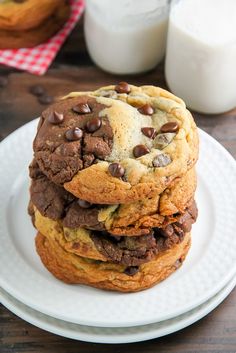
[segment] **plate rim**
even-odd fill
[[[75,320],[67,317],[63,315],[55,315],[54,311],[46,310],[41,310],[39,305],[32,303],[26,302],[26,299],[18,293],[16,294],[13,288],[11,287],[6,282],[1,286],[5,289],[14,297],[18,299],[18,300],[35,309],[43,312],[48,315],[57,317],[58,319],[62,319],[68,321],[74,322],[79,324],[95,326],[104,327],[115,327],[134,326],[134,325],[138,326],[144,324],[148,324],[152,323],[156,321],[156,319],[137,320],[136,322],[126,320],[125,322],[121,321],[117,325],[117,322],[108,322],[103,320],[103,322],[99,321],[95,321],[91,322],[86,320]],[[236,264],[228,273],[221,282],[214,286],[214,289],[208,290],[207,295],[201,297],[201,299],[195,300],[194,304],[185,305],[184,309],[178,309],[173,313],[166,314],[159,318],[158,321],[162,321],[181,314],[182,313],[190,310],[199,305],[207,300],[211,297],[223,287],[236,272]],[[9,143],[13,139],[24,129],[32,125],[36,125],[38,118],[20,127],[4,139],[0,144],[0,152],[3,145]],[[217,141],[212,137],[205,132],[199,128],[200,135],[202,135],[212,143],[217,145],[217,147],[222,151],[229,161],[235,163],[234,159],[228,151]],[[3,283],[1,277],[0,279],[0,283]],[[234,164],[235,169],[236,171],[236,164]]]
[[[5,291],[3,293],[0,287],[0,302],[9,310],[23,320],[37,327],[50,333],[71,339],[84,342],[104,344],[123,344],[141,342],[162,337],[179,331],[195,323],[206,316],[221,304],[230,294],[234,289],[236,285],[236,277],[233,277],[220,291],[196,308],[172,319],[166,320],[167,326],[159,328],[155,326],[159,322],[153,324],[138,326],[134,326],[133,329],[144,329],[141,333],[139,332],[133,333],[123,339],[121,334],[119,337],[116,336],[112,338],[112,335],[108,336],[97,336],[93,333],[88,339],[89,334],[88,332],[84,334],[78,331],[84,325],[74,324],[77,328],[76,333],[69,333],[70,329],[67,328],[66,334],[63,325],[69,326],[68,322],[45,315],[20,302]],[[45,326],[45,320],[49,318],[54,321],[54,328],[53,326],[53,322],[50,323],[46,322],[46,329]],[[40,318],[33,317],[33,313],[41,317],[41,323],[38,323]],[[110,328],[113,330],[127,329],[124,327],[122,328]],[[32,311],[32,315],[24,311],[24,309]],[[107,329],[103,327],[98,327],[95,329],[103,330]],[[145,328],[151,327],[154,326],[151,330],[145,331]],[[94,331],[94,327],[85,326],[89,329],[90,328]],[[9,299],[14,301],[14,303],[9,303]],[[171,323],[168,325],[168,321],[172,321],[176,321]],[[23,309],[19,308],[19,305],[23,306]],[[58,327],[55,326],[58,320]],[[161,324],[165,324],[164,320]]]

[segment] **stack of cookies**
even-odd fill
[[[182,100],[165,90],[152,86],[137,87],[122,82],[115,86],[104,87],[92,92],[73,92],[44,111],[40,119],[36,136],[33,144],[34,158],[30,166],[30,175],[31,179],[29,211],[37,231],[36,242],[37,251],[43,263],[52,274],[64,282],[85,284],[100,288],[127,292],[138,291],[150,287],[166,278],[182,264],[190,247],[191,239],[190,233],[192,225],[196,220],[197,212],[194,196],[196,185],[196,175],[194,167],[198,157],[198,138],[197,129],[192,117]]]
[[[0,49],[28,47],[32,47],[45,41],[57,32],[62,26],[68,18],[70,13],[70,6],[68,0],[0,0]]]

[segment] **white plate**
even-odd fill
[[[17,299],[32,308],[50,316],[75,323],[92,326],[115,327],[123,327],[147,324],[175,317],[190,310],[203,303],[221,290],[236,272],[236,247],[235,226],[236,192],[235,184],[236,166],[233,159],[224,148],[208,135],[200,130],[201,146],[201,152],[198,167],[198,182],[197,199],[199,210],[199,218],[193,229],[193,242],[189,256],[183,266],[166,280],[151,289],[138,293],[124,294],[100,290],[80,285],[67,285],[53,277],[42,265],[34,247],[34,237],[35,233],[26,210],[28,199],[28,186],[27,167],[32,157],[32,149],[31,145],[36,127],[36,120],[16,131],[0,144],[0,159],[1,163],[0,182],[0,193],[1,197],[0,210],[0,286]]]
[[[29,307],[18,301],[7,293],[6,291],[0,289],[0,300],[2,304],[15,314],[30,323],[40,328],[61,336],[87,342],[100,343],[113,343],[111,344],[138,342],[152,339],[164,336],[182,329],[190,325],[204,317],[214,309],[226,298],[236,285],[236,276],[217,294],[206,302],[193,310],[172,319],[153,324],[123,328],[107,328],[84,326],[63,321],[43,314]]]

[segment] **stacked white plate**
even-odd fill
[[[234,160],[224,148],[206,133],[200,130],[200,156],[197,168],[198,174],[198,187],[196,197],[199,210],[199,217],[192,230],[192,246],[188,256],[182,267],[166,280],[152,288],[138,293],[126,294],[104,291],[80,285],[67,285],[57,280],[43,267],[35,250],[34,242],[35,230],[27,213],[29,194],[28,166],[32,158],[32,141],[35,134],[37,121],[35,120],[17,130],[0,144],[0,193],[1,197],[0,210],[0,299],[3,305],[20,317],[41,328],[66,337],[90,342],[109,343],[124,343],[141,341],[162,336],[186,327],[206,315],[224,300],[236,285],[236,243],[235,230],[236,200],[236,165]]]

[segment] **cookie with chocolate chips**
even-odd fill
[[[183,175],[194,166],[198,155],[198,138],[196,126],[191,115],[186,108],[182,100],[162,89],[151,86],[136,87],[122,81],[119,85],[105,87],[93,92],[85,93],[73,93],[45,110],[42,114],[37,135],[34,141],[34,154],[41,170],[52,182],[62,186],[75,196],[92,203],[108,204],[125,203],[133,202],[162,193],[176,178]]]
[[[55,233],[60,234],[63,238],[61,245],[68,251],[82,257],[129,266],[139,266],[152,260],[161,252],[171,248],[183,240],[185,233],[189,233],[193,224],[196,219],[197,213],[192,211],[196,208],[193,204],[177,221],[160,228],[154,227],[148,234],[136,236],[126,236],[122,235],[118,237],[100,228],[96,231],[76,226],[72,218],[65,221],[67,222],[59,222],[44,216],[34,207],[34,222],[36,227],[41,234],[48,236],[53,229]],[[91,214],[90,223],[93,217]],[[83,213],[81,213],[81,218],[83,217]],[[91,208],[90,213],[93,213]],[[77,215],[80,213],[77,210]]]
[[[30,190],[31,201],[36,208],[42,215],[54,220],[62,221],[63,226],[71,229],[76,228],[85,228],[90,230],[107,231],[114,235],[136,236],[140,235],[149,234],[152,228],[157,227],[162,227],[179,219],[185,212],[193,212],[194,208],[193,198],[196,187],[196,174],[194,169],[191,169],[186,175],[179,179],[169,188],[164,191],[162,195],[127,204],[106,205],[92,204],[84,200],[76,198],[62,187],[53,183],[41,173],[35,160],[31,164],[30,171],[30,175],[32,179]],[[112,173],[120,173],[121,171],[116,165]]]
[[[133,202],[162,193],[175,179],[183,175],[195,165],[198,155],[198,136],[196,126],[190,113],[186,108],[184,102],[172,94],[160,88],[149,86],[136,87],[123,82],[115,86],[104,87],[94,92],[87,94],[106,107],[99,112],[99,117],[102,121],[106,118],[113,134],[110,152],[103,158],[96,158],[96,164],[80,169],[71,179],[66,181],[63,186],[77,197],[93,202],[109,204]],[[111,170],[114,163],[118,163],[122,168],[123,177],[112,175]],[[65,97],[66,101],[83,97],[83,93],[74,92]]]
[[[38,232],[36,239],[36,247],[43,264],[58,278],[69,283],[82,283],[101,288],[129,292],[145,289],[164,279],[178,268],[183,262],[190,246],[190,231],[197,217],[197,209],[194,199],[196,184],[195,164],[198,156],[198,138],[196,126],[183,101],[163,89],[151,86],[135,87],[126,82],[121,82],[114,86],[104,87],[93,92],[73,92],[42,112],[33,146],[34,150],[34,158],[30,168],[31,184],[29,213]]]
[[[58,235],[48,236],[38,233],[36,237],[36,249],[45,267],[57,278],[67,283],[80,284],[85,284],[90,286],[108,290],[127,292],[134,292],[143,290],[149,288],[162,281],[173,273],[183,262],[189,250],[191,242],[190,232],[185,234],[183,241],[173,246],[171,250],[161,251],[154,259],[135,268],[135,271],[130,269],[130,266],[101,261],[102,260],[94,260],[76,255],[67,251],[61,246],[59,242],[53,239]],[[177,261],[180,264],[176,266]]]
[[[34,143],[34,154],[39,167],[42,171],[53,183],[63,186],[64,183],[69,181],[81,170],[96,162],[98,159],[105,160],[107,156],[111,154],[113,142],[113,132],[106,115],[100,120],[99,115],[106,107],[106,105],[99,103],[95,97],[84,96],[61,101],[53,105],[43,112],[40,120],[39,127]]]
[[[156,229],[152,234],[145,236],[127,238],[123,237],[115,239],[108,234],[100,234],[85,232],[81,229],[71,233],[66,230],[62,230],[55,221],[49,220],[36,211],[35,214],[35,225],[40,231],[36,238],[36,249],[42,261],[47,268],[52,273],[58,278],[68,283],[82,283],[101,288],[129,292],[137,291],[148,288],[164,279],[176,270],[176,263],[180,258],[182,263],[188,251],[190,244],[190,233],[184,232],[183,227],[177,225],[165,230],[160,230]],[[133,278],[129,282],[129,277]]]

